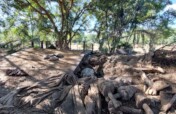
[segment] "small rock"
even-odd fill
[[[64,55],[60,54],[57,54],[56,57],[60,58],[64,58]]]
[[[81,73],[81,76],[84,77],[89,77],[94,76],[94,70],[90,68],[84,68]]]
[[[45,56],[44,59],[49,59],[50,57],[57,56],[53,54],[49,54]]]
[[[50,55],[46,55],[44,58],[44,59],[48,59],[50,61],[55,61],[59,60],[59,57],[57,55],[53,54],[48,54]]]
[[[59,60],[59,58],[55,56],[51,56],[49,59],[49,61],[55,61]]]

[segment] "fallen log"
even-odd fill
[[[161,111],[166,112],[170,109],[176,100],[176,93],[169,101],[167,94],[168,93],[160,92],[161,102],[162,108],[161,106]]]
[[[149,108],[150,101],[151,103],[150,99],[147,99],[144,95],[140,93],[136,93],[135,96],[136,105],[138,108],[142,108],[145,112],[145,114],[154,114],[150,107]]]
[[[142,70],[141,73],[141,79],[143,83],[149,87],[150,87],[154,84],[153,83],[146,75]]]
[[[153,82],[153,84],[147,89],[145,93],[151,95],[156,95],[157,93],[157,92],[169,87],[170,85],[165,82],[161,80],[156,80],[158,81]]]
[[[95,111],[95,102],[90,98],[91,97],[87,95],[84,100],[84,102],[86,110],[86,114],[96,114]]]
[[[147,86],[145,90],[144,89],[145,93],[145,94],[152,95],[156,95],[158,91],[162,91],[161,90],[166,88],[170,86],[171,85],[169,85],[165,82],[161,80],[154,81],[154,82],[148,78],[144,72],[140,72],[143,73],[141,75],[141,79],[143,83]]]
[[[143,91],[143,85],[141,84],[137,85],[131,85],[118,87],[118,92],[114,94],[113,95],[115,99],[123,98],[121,99],[125,100],[130,100],[136,92],[140,92]],[[107,102],[111,100],[107,97],[106,100]]]
[[[121,111],[128,114],[142,114],[144,112],[140,109],[138,109],[125,106],[122,106],[118,109]]]
[[[91,84],[89,90],[88,89],[88,94],[86,96],[84,100],[84,103],[86,107],[86,114],[101,114],[101,102],[98,89],[96,85],[97,84]],[[97,110],[96,108],[97,106]]]
[[[146,96],[147,98],[154,102],[160,102],[161,100],[160,96]]]
[[[80,94],[78,85],[75,85],[74,88],[74,90],[73,90],[75,94],[75,96],[73,100],[74,100],[74,104],[76,108],[74,109],[76,109],[74,113],[77,114],[86,114],[86,111],[82,100]]]
[[[108,108],[109,112],[115,114],[120,114],[116,112],[119,112],[117,111],[127,114],[125,113],[130,114],[141,114],[144,112],[140,109],[138,109],[131,107],[125,106],[121,106],[117,108],[114,107],[112,101],[109,101],[108,104]]]
[[[115,88],[112,82],[104,80],[99,80],[98,85],[99,90],[102,94],[104,97],[109,97],[109,98],[113,103],[114,107],[116,108],[120,106],[121,106],[121,102],[117,101],[114,97],[112,93],[113,93]]]
[[[69,90],[71,91],[65,91],[65,88],[62,93],[60,92],[62,91],[58,90],[54,93],[53,92],[52,99],[53,97],[52,101],[54,101],[50,104],[55,107],[54,111],[55,109],[55,113],[53,114],[79,114],[77,113],[83,114],[81,113],[85,114],[86,110],[80,95],[79,87],[78,86],[80,85],[76,85]],[[66,94],[67,94],[67,96],[63,95]],[[51,108],[50,110],[52,110]],[[46,112],[48,112],[47,110]]]
[[[165,72],[165,70],[163,68],[159,67],[154,67],[156,68],[152,67],[147,67],[145,68],[133,68],[133,69],[138,71],[142,71],[146,73],[160,73],[164,74]]]
[[[19,101],[15,102],[14,98],[17,97],[17,94],[26,88],[28,87],[20,87],[22,88],[18,88],[18,89],[11,92],[4,96],[0,98],[0,103],[4,105],[10,106],[14,106],[19,103],[17,102]]]

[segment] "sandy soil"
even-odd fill
[[[74,69],[82,57],[80,52],[76,51],[69,51],[65,52],[54,50],[49,50],[43,49],[45,50],[39,49],[28,49],[13,54],[5,56],[1,56],[0,61],[0,97],[3,96],[13,89],[21,85],[31,85],[42,80],[42,79],[46,79],[52,76],[55,76],[60,74],[70,69]],[[119,76],[132,76],[135,75],[125,69],[129,68],[130,67],[136,67],[136,65],[139,62],[137,58],[136,62],[138,62],[133,64],[129,62],[128,56],[125,60],[125,56],[121,56],[121,59],[117,58],[116,61],[115,68],[114,65],[115,61],[113,62],[105,68],[109,74],[106,75],[108,76],[112,75],[114,76],[118,75]],[[159,74],[155,73],[151,74],[148,74],[149,78],[153,79],[158,77],[166,81],[171,86],[172,90],[172,92],[176,93],[176,85],[175,70],[176,72],[175,65],[173,68],[169,67],[167,68],[163,68],[166,70],[166,74]],[[22,69],[27,72],[29,76],[18,77],[14,77],[6,76],[5,73],[6,69],[13,68],[17,68],[15,67]],[[46,54],[63,54],[65,58],[63,58],[58,61],[53,62],[46,60],[43,59]],[[132,106],[135,104],[133,100],[129,102],[124,102],[125,105]],[[140,79],[136,78],[137,81],[139,82]],[[116,55],[115,57],[119,56],[120,55]]]
[[[52,76],[55,76],[70,69],[72,69],[72,71],[81,59],[81,53],[78,51],[69,51],[65,52],[56,50],[42,49],[25,49],[27,50],[20,51],[16,53],[14,53],[10,55],[5,55],[1,50],[0,59],[0,84],[4,84],[5,86],[3,87],[14,88],[15,88],[20,85],[29,85],[35,83],[43,79],[45,79]],[[23,70],[29,74],[29,76],[18,77],[14,77],[6,76],[5,71],[11,68],[19,68]],[[48,54],[63,54],[64,56],[64,58],[62,58],[57,61],[51,62],[53,61],[44,60],[44,57]]]

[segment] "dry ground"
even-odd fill
[[[12,54],[13,55],[2,56],[5,54],[0,55],[0,84],[5,86],[0,86],[0,97],[5,95],[6,94],[12,89],[21,85],[31,85],[43,79],[47,79],[49,77],[57,75],[68,70],[69,69],[74,69],[75,67],[81,59],[81,53],[78,51],[71,51],[65,52],[53,50],[49,50],[45,49],[44,50],[40,49],[28,49]],[[166,74],[158,74],[156,73],[147,75],[152,79],[156,78],[158,77],[164,80],[170,84],[172,89],[172,92],[176,93],[176,79],[175,77],[176,67],[174,66],[170,67],[164,67],[165,71],[166,69]],[[137,67],[137,63],[140,61],[136,61],[133,66],[132,63],[122,55],[121,59],[117,58],[117,63],[114,68],[115,68],[115,70],[109,66],[107,64],[107,68],[105,68],[105,70],[110,69],[110,73],[115,73],[111,75],[114,75],[123,76],[127,75],[127,71],[123,69],[130,66],[133,67]],[[5,71],[10,68],[14,68],[17,67],[24,70],[25,71],[29,74],[29,76],[19,77],[10,77],[5,75]],[[46,60],[43,59],[46,54],[63,54],[64,58],[60,59],[59,61],[53,62]],[[131,102],[127,102],[130,106],[134,105],[133,101]],[[129,72],[128,71],[128,75],[132,76],[133,75]],[[114,56],[118,58],[119,55]],[[108,76],[110,76],[109,73]],[[113,61],[112,64],[114,63]]]
[[[4,86],[5,87],[11,88],[15,88],[20,85],[24,85],[32,84],[41,80],[41,79],[45,79],[51,77],[51,76],[55,76],[70,69],[74,69],[76,65],[77,65],[81,58],[81,54],[80,51],[63,51],[44,49],[26,49],[10,55],[5,55],[5,53],[1,51],[0,58],[0,81]],[[11,68],[19,68],[23,70],[29,74],[29,76],[18,77],[14,77],[6,76],[5,71]],[[48,54],[63,54],[64,56],[64,58],[62,58],[57,61],[51,62],[53,61],[44,60],[44,56]]]

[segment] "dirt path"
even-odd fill
[[[70,69],[74,69],[75,67],[81,59],[81,53],[77,51],[69,51],[65,52],[56,50],[40,49],[25,49],[27,50],[20,51],[11,55],[9,55],[2,57],[1,55],[0,60],[0,82],[4,83],[5,81],[5,87],[16,87],[20,85],[18,84],[24,84],[26,85],[35,83],[43,79],[50,78],[48,77],[55,76]],[[19,68],[23,70],[29,74],[29,76],[21,77],[10,77],[5,74],[6,69],[10,69],[8,68]],[[46,60],[43,59],[46,54],[63,54],[64,56],[65,57],[58,60],[60,61],[55,61],[53,62]]]

